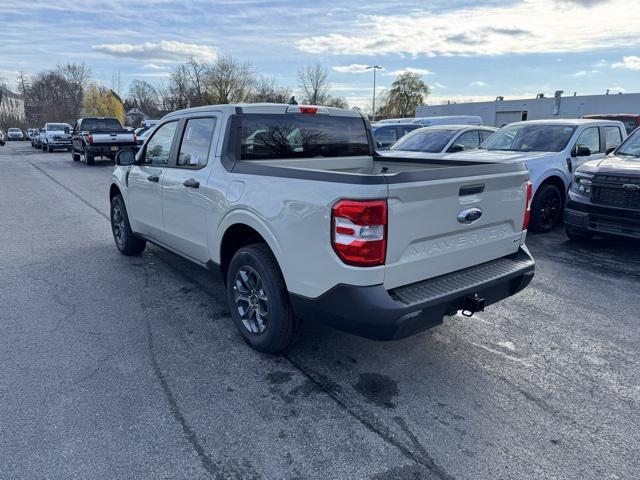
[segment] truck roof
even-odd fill
[[[212,105],[190,108],[181,110],[167,114],[164,118],[170,118],[176,116],[181,116],[186,114],[218,111],[230,115],[237,113],[252,113],[275,114],[286,114],[288,109],[296,106],[296,105],[267,103],[254,103],[250,104],[240,103],[234,104]],[[325,110],[331,115],[339,116],[360,117],[360,113],[354,110],[344,109],[339,108],[310,105],[297,105],[300,107],[316,107]]]
[[[514,122],[507,125],[526,124],[537,124],[560,125],[565,125],[578,126],[586,124],[595,124],[610,123],[613,125],[618,125],[619,122],[611,120],[604,120],[592,119],[581,118],[577,119],[550,119],[530,120],[518,122]]]

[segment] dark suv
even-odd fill
[[[577,169],[569,192],[569,200],[564,214],[566,232],[570,239],[577,240],[589,239],[595,235],[612,235],[640,239],[640,128],[629,137],[610,155],[598,160],[587,162]]]

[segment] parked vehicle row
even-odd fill
[[[118,119],[107,117],[88,117],[79,119],[75,124],[73,129],[72,144],[71,150],[73,161],[79,161],[83,157],[85,161],[86,165],[93,165],[97,156],[113,160],[120,149],[136,149],[138,145],[135,133],[124,128]]]
[[[367,120],[352,110],[296,105],[255,104],[200,107],[168,114],[152,131],[137,155],[131,150],[119,151],[110,189],[111,223],[116,246],[124,255],[139,255],[150,241],[208,268],[220,268],[225,281],[232,318],[244,340],[260,352],[275,352],[286,348],[295,338],[302,319],[314,319],[361,336],[382,340],[401,338],[441,323],[444,316],[463,310],[468,316],[523,289],[532,279],[535,265],[525,245],[532,191],[524,164],[460,161],[443,168],[442,161],[416,160],[400,156],[381,156],[376,150]]]

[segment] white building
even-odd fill
[[[13,92],[2,86],[0,86],[0,117],[14,119],[21,121],[25,121],[25,110],[24,101],[21,96]]]
[[[416,110],[416,117],[424,117],[452,115],[479,115],[485,125],[501,126],[515,121],[558,118],[578,118],[591,114],[620,114],[625,113],[640,114],[640,93],[573,96],[563,96],[563,91],[557,91],[554,97],[548,98],[540,95],[534,99],[505,100],[501,97],[497,97],[496,101],[464,103],[454,103],[442,105],[430,105],[418,106]]]

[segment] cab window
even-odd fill
[[[173,121],[160,126],[154,133],[153,137],[147,142],[144,158],[141,163],[149,165],[154,165],[163,166],[168,164],[172,144],[177,125],[177,121]]]
[[[187,121],[183,134],[177,161],[177,166],[189,168],[200,168],[206,166],[215,125],[215,118],[195,118]]]
[[[622,142],[622,138],[621,133],[619,128],[615,126],[603,126],[605,141],[605,150],[618,145]]]
[[[458,145],[462,145],[464,148],[464,150],[469,150],[477,148],[480,142],[478,132],[477,130],[471,130],[461,134],[456,140],[454,140],[453,144]]]
[[[600,140],[599,131],[597,127],[589,127],[582,132],[578,138],[576,145],[579,146],[588,147],[592,154],[600,152]]]

